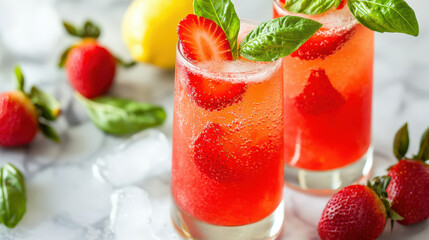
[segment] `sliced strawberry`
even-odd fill
[[[210,79],[194,73],[188,71],[188,87],[189,93],[194,101],[198,106],[210,111],[220,110],[237,102],[241,100],[243,96],[246,91],[246,84],[243,82],[239,83],[235,83],[214,79]]]
[[[227,182],[235,180],[241,177],[240,171],[237,170],[237,153],[232,150],[231,144],[228,144],[226,137],[225,139],[226,132],[218,123],[209,123],[196,139],[194,147],[194,162],[201,173],[216,181],[223,182]]]
[[[213,180],[219,182],[227,182],[236,181],[246,176],[255,176],[271,169],[265,166],[271,166],[280,162],[283,155],[282,139],[278,140],[268,138],[242,146],[243,141],[240,134],[232,134],[217,123],[209,123],[200,134],[195,141],[194,146],[194,160],[195,164],[201,173]]]
[[[190,14],[180,22],[178,26],[178,30],[179,40],[182,46],[184,54],[187,58],[200,62],[213,60],[217,61],[234,60],[231,52],[231,48],[224,31],[212,20],[197,16],[193,14]]]
[[[324,59],[340,50],[353,35],[356,30],[355,26],[350,29],[337,32],[331,32],[331,30],[323,29],[320,30],[308,40],[297,50],[290,55],[293,57],[297,57],[303,60],[311,60]]]
[[[342,0],[337,8],[337,10],[343,9],[347,2],[347,0]]]
[[[316,115],[338,109],[345,103],[345,99],[332,85],[324,69],[320,69],[316,70],[312,70],[307,83],[302,93],[295,98],[295,105],[302,113],[312,115]]]

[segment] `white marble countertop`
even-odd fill
[[[28,211],[20,223],[13,231],[0,225],[0,240],[50,240],[163,239],[178,239],[171,224],[169,215],[170,193],[170,154],[164,150],[159,161],[154,161],[147,145],[159,144],[157,148],[170,150],[169,143],[155,130],[140,134],[137,141],[105,135],[90,122],[82,107],[74,98],[63,71],[56,68],[56,62],[60,53],[72,41],[61,28],[60,19],[64,18],[74,22],[83,22],[88,16],[101,25],[103,31],[100,41],[120,56],[129,56],[120,36],[120,23],[129,0],[0,0],[0,92],[16,88],[12,73],[14,65],[21,64],[28,86],[37,85],[59,98],[65,113],[54,125],[64,142],[60,145],[54,144],[39,135],[30,146],[13,149],[0,149],[0,164],[11,162],[24,172],[27,182]],[[394,163],[391,145],[394,133],[405,121],[409,122],[411,138],[411,150],[416,151],[420,135],[429,124],[429,30],[429,2],[422,0],[407,0],[416,11],[421,28],[421,34],[418,38],[397,34],[376,34],[375,79],[373,134],[375,149],[375,161],[374,174],[383,174],[386,167]],[[165,107],[169,114],[165,125],[158,129],[171,139],[174,73],[142,64],[130,70],[120,70],[111,94],[159,104]],[[285,188],[286,218],[282,240],[318,239],[316,227],[321,211],[329,198],[307,195]],[[129,148],[117,156],[127,162],[142,158],[133,151],[133,147],[139,147],[139,152],[146,151],[144,155],[151,166],[143,166],[141,174],[130,169],[129,181],[113,184],[100,181],[93,176],[93,165],[97,159],[112,159],[112,148],[127,141]],[[271,0],[233,0],[240,17],[263,21],[271,17]],[[387,228],[380,239],[399,239],[418,240],[429,239],[429,221],[405,228],[397,223],[392,233]],[[125,164],[115,163],[111,175]],[[134,179],[130,176],[144,176],[140,179]],[[148,133],[152,138],[144,138]],[[116,229],[116,236],[111,232]]]

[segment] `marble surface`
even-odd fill
[[[120,184],[99,181],[93,174],[93,166],[97,161],[111,155],[112,148],[124,143],[137,144],[147,141],[146,136],[138,136],[136,141],[105,135],[92,125],[83,108],[74,98],[63,71],[56,68],[56,62],[60,53],[72,40],[67,37],[60,24],[62,18],[75,22],[81,22],[89,16],[102,26],[103,32],[100,41],[119,55],[129,57],[120,35],[120,23],[125,10],[131,0],[0,0],[0,92],[14,88],[13,65],[21,64],[28,86],[37,85],[59,98],[65,113],[54,125],[64,141],[58,146],[39,135],[30,146],[13,149],[0,149],[0,165],[10,161],[23,171],[27,180],[28,210],[21,223],[13,231],[0,225],[0,240],[51,240],[152,239],[178,239],[173,230],[169,216],[170,195],[169,191],[170,177],[169,155],[163,155],[163,161],[147,160],[153,164],[147,168],[143,178]],[[394,133],[405,121],[409,122],[411,138],[411,151],[416,151],[420,134],[429,124],[429,60],[428,56],[429,28],[428,2],[423,0],[408,0],[409,4],[415,9],[421,26],[421,34],[418,38],[397,34],[376,34],[375,81],[373,136],[375,148],[375,163],[374,174],[383,174],[385,168],[395,162],[391,152],[391,143]],[[169,114],[165,125],[158,129],[170,139],[171,135],[174,75],[172,71],[163,71],[147,65],[141,64],[130,70],[119,70],[114,87],[110,94],[160,104],[165,107]],[[328,198],[303,194],[285,187],[286,221],[281,239],[318,239],[316,227],[320,214]],[[240,17],[261,20],[269,19],[271,15],[271,0],[233,0]],[[429,238],[429,221],[409,227],[396,225],[391,234],[387,229],[379,239],[398,239],[421,240]],[[123,152],[131,158],[140,158],[130,147]],[[165,152],[169,151],[169,140],[160,143]],[[152,134],[163,137],[153,130]]]

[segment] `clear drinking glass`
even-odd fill
[[[244,60],[198,63],[189,61],[184,57],[179,43],[177,47],[174,110],[173,138],[172,189],[173,204],[172,211],[173,223],[180,234],[189,239],[221,239],[225,240],[272,239],[278,235],[282,226],[284,215],[282,192],[284,181],[283,136],[283,71],[281,59],[275,62],[255,62]],[[201,89],[212,91],[220,91],[233,88],[227,99],[203,99]],[[255,26],[252,22],[242,20],[239,41]]]
[[[311,16],[300,14],[294,14],[321,22],[323,26],[310,40],[294,53],[283,59],[284,69],[284,92],[285,135],[285,175],[286,183],[303,190],[319,193],[325,193],[348,185],[365,178],[370,172],[372,165],[371,130],[374,40],[374,33],[357,22],[346,5],[341,9],[333,9],[323,14]],[[274,0],[273,5],[274,18],[292,14],[283,9],[284,1]]]

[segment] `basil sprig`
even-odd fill
[[[326,12],[334,7],[338,7],[341,2],[341,0],[287,0],[284,7],[286,9],[290,12],[293,13],[300,13],[310,15],[314,15],[321,14],[325,12]]]
[[[118,135],[122,135],[135,133],[147,128],[161,125],[165,121],[166,113],[162,107],[152,105],[148,103],[136,102],[131,100],[109,97],[100,97],[92,100],[84,98],[84,97],[76,93],[76,97],[86,108],[90,118],[95,125],[103,131],[110,134]]]
[[[15,167],[11,164],[5,164],[0,170],[0,183],[1,187],[0,196],[0,222],[9,228],[14,228],[20,221],[24,215],[26,211],[26,194],[25,181],[23,176],[21,172]]]
[[[240,28],[240,20],[237,15],[233,3],[229,0],[194,0],[194,13],[198,16],[202,17],[207,18],[215,22],[218,26],[222,28],[225,33],[230,44],[232,54],[234,59],[238,58],[237,57],[237,39]]]
[[[386,32],[395,32],[408,34],[414,36],[418,36],[419,32],[419,26],[414,10],[403,0],[347,0],[348,7],[356,19],[363,25],[371,30],[383,33]],[[324,13],[333,8],[336,8],[341,2],[341,0],[287,0],[284,7],[287,10],[292,13],[298,13],[310,15],[315,15]]]
[[[414,36],[418,36],[419,32],[419,25],[413,10],[404,0],[348,0],[347,4],[351,12],[360,23],[371,30],[383,33],[384,32],[395,32],[408,34]]]
[[[317,30],[321,28],[322,24],[310,19],[294,16],[285,16],[280,18],[270,20],[259,25],[248,34],[240,44],[239,54],[247,59],[255,61],[274,61],[290,54],[296,50],[310,38]]]

